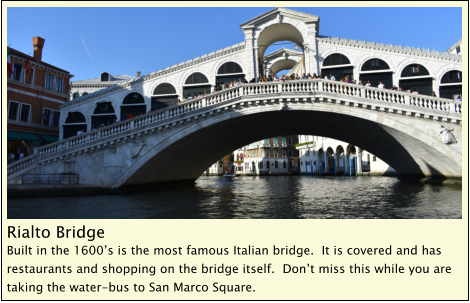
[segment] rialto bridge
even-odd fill
[[[246,41],[139,77],[119,77],[119,82],[114,82],[112,74],[104,73],[92,81],[77,81],[71,92],[75,98],[61,107],[60,118],[60,141],[38,148],[35,154],[8,166],[9,183],[17,183],[23,173],[52,173],[75,172],[80,174],[80,183],[111,187],[135,184],[196,179],[217,159],[248,143],[261,139],[282,135],[309,134],[333,138],[351,143],[376,155],[390,165],[402,176],[462,177],[462,126],[461,101],[453,100],[462,90],[462,56],[443,52],[319,35],[320,17],[283,8],[275,8],[240,25]],[[371,82],[373,86],[366,87],[321,79],[281,82],[245,84],[219,92],[213,92],[214,86],[243,78],[249,80],[275,70],[289,67],[303,58],[305,72],[313,74],[332,74],[338,79],[344,76]],[[280,41],[295,42],[299,50],[281,50],[267,54],[268,47]],[[376,88],[379,80],[389,87],[395,85],[406,90],[418,91],[419,95]],[[195,96],[205,91],[210,94],[178,105],[170,105],[185,96]],[[122,121],[95,130],[99,125],[114,121],[116,116]],[[128,113],[137,117],[126,120]],[[76,135],[81,128],[86,134]],[[431,97],[433,91],[438,97]]]

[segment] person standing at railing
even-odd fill
[[[336,81],[336,79],[334,75],[330,74],[330,80],[335,81]]]
[[[432,93],[432,97],[437,97],[436,93],[433,91]]]
[[[308,79],[308,78],[304,72],[302,78],[303,79]]]
[[[260,81],[259,77],[256,78],[256,83],[259,83]]]
[[[380,80],[378,87],[379,88],[384,89],[385,87],[385,86]]]
[[[358,86],[359,85],[365,86],[364,85],[364,84],[362,80],[359,80]]]
[[[396,86],[394,84],[393,87],[390,89],[393,90],[397,91],[398,90]]]
[[[279,80],[277,76],[278,75],[274,75],[273,83],[274,82],[279,82]]]
[[[462,96],[460,93],[456,100],[458,101],[462,101]]]
[[[371,85],[370,81],[367,81],[366,86],[371,86]]]
[[[344,80],[345,83],[350,83],[349,76],[346,76],[346,78]]]
[[[419,94],[417,90],[415,89],[414,88],[412,94]]]

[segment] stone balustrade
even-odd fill
[[[12,163],[7,166],[7,176],[9,176],[28,168],[36,164],[37,154],[33,154],[29,156],[19,160]]]
[[[358,98],[364,101],[369,100],[377,101],[387,103],[401,104],[426,109],[455,113],[460,116],[462,108],[461,102],[447,99],[390,90],[322,79],[312,79],[308,80],[294,80],[283,82],[277,82],[249,83],[215,92],[205,96],[191,100],[156,111],[142,115],[95,130],[47,145],[38,148],[39,157],[43,157],[117,134],[126,132],[133,129],[155,123],[203,108],[244,96],[275,94],[287,93],[291,94],[314,93],[324,93],[333,99],[343,96]],[[448,116],[443,112],[440,116]]]

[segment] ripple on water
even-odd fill
[[[403,183],[392,177],[342,177],[283,176],[253,177],[238,177],[235,181],[227,181],[220,177],[200,177],[194,187],[165,190],[156,192],[127,195],[34,198],[8,200],[8,218],[167,218],[368,218],[462,218],[462,189],[457,187]]]

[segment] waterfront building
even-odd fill
[[[299,142],[296,146],[300,153],[299,166],[301,174],[314,174],[337,175],[357,175],[355,174],[368,175],[393,176],[397,174],[395,170],[379,158],[369,152],[351,144],[338,140],[319,136],[299,135]]]
[[[376,88],[381,81],[387,90],[394,85],[407,91],[416,91],[420,94],[431,96],[433,92],[438,96],[455,99],[457,94],[461,93],[462,71],[462,56],[458,54],[405,46],[333,37],[324,34],[320,35],[320,17],[284,8],[275,8],[240,25],[245,37],[244,41],[214,52],[167,67],[119,84],[109,86],[85,95],[81,95],[62,107],[60,138],[66,138],[74,134],[65,130],[71,126],[66,120],[69,113],[80,117],[82,124],[88,131],[92,129],[95,112],[100,103],[107,103],[108,112],[124,119],[127,113],[152,111],[167,107],[175,100],[213,91],[215,86],[235,80],[244,79],[248,80],[265,75],[270,72],[275,73],[277,68],[290,68],[302,58],[305,72],[312,74],[333,75],[338,80],[347,76],[352,80],[369,81]],[[266,55],[267,47],[279,41],[290,41],[296,43],[299,51],[283,49]],[[99,78],[100,86],[104,82]]]
[[[233,153],[234,165],[234,169],[238,175],[238,173],[248,175],[277,175],[298,174],[300,173],[298,163],[298,152],[296,149],[295,144],[297,144],[298,136],[279,136],[254,142],[234,151]]]
[[[7,117],[8,159],[9,163],[34,153],[34,148],[59,140],[60,106],[68,103],[69,81],[73,76],[67,71],[43,61],[42,56],[45,39],[38,37],[32,37],[34,50],[33,57],[8,46],[8,51],[12,69],[7,71]]]

